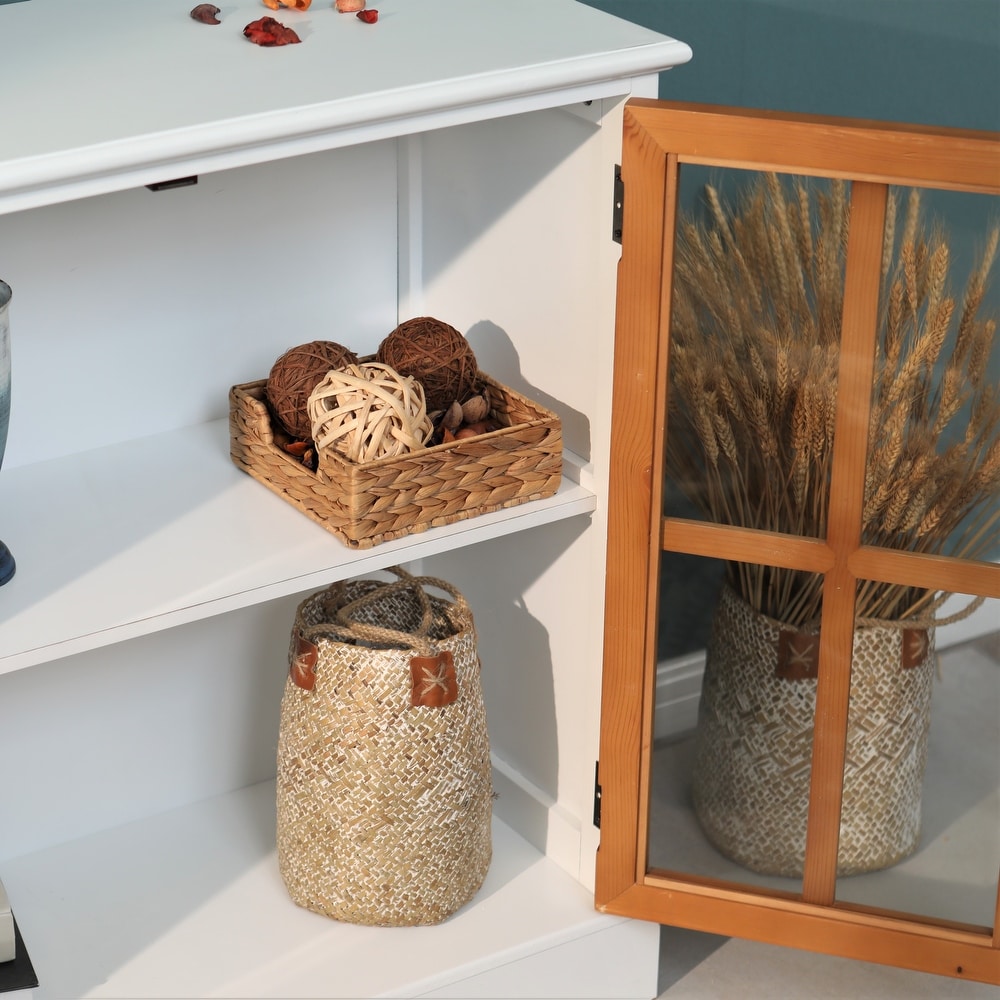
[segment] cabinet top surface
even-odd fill
[[[200,23],[188,16],[194,0],[126,0],[110,6],[75,0],[30,0],[0,6],[2,121],[0,125],[0,200],[35,191],[27,205],[7,205],[8,210],[73,197],[58,188],[86,177],[120,174],[151,166],[204,167],[198,160],[226,151],[273,148],[245,160],[280,157],[274,145],[308,139],[330,147],[371,137],[344,138],[344,133],[378,123],[395,122],[391,135],[421,130],[420,117],[657,72],[691,58],[686,44],[568,0],[369,0],[381,15],[374,25],[335,11],[331,0],[315,0],[308,11],[270,10],[259,0],[235,0],[222,9],[218,26]],[[258,47],[242,35],[245,24],[268,15],[297,31],[302,43],[273,48]]]

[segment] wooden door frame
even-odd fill
[[[990,929],[835,901],[837,840],[846,730],[855,579],[925,579],[934,587],[1000,598],[1000,566],[861,548],[853,522],[860,499],[857,477],[866,450],[868,390],[879,275],[866,274],[862,263],[876,239],[879,252],[888,184],[1000,195],[1000,134],[763,112],[635,99],[626,104],[623,133],[624,231],[617,304],[600,766],[602,803],[595,899],[599,910],[720,934],[743,937],[984,982],[1000,982],[1000,918]],[[837,449],[863,458],[843,461],[842,482],[830,485],[846,503],[825,540],[797,539],[661,516],[673,241],[679,168],[684,163],[845,179],[852,182],[852,220],[846,278],[840,390],[852,403],[838,408]],[[647,872],[646,837],[655,680],[659,558],[663,549],[826,572],[821,659],[847,658],[848,671],[821,673],[819,697],[833,709],[817,720],[803,893],[789,894],[691,876]]]

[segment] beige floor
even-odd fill
[[[942,652],[940,677],[934,692],[924,800],[924,835],[916,854],[892,870],[843,881],[839,898],[991,925],[1000,855],[1000,633]],[[758,943],[665,927],[661,931],[660,996],[666,1000],[831,1000],[999,1000],[1000,988]],[[690,744],[683,740],[657,748],[654,764],[650,857],[653,865],[695,871],[748,881],[747,873],[721,858],[702,838],[690,808],[685,776],[690,765]],[[784,888],[795,888],[792,880],[776,880]],[[756,882],[770,885],[776,881],[753,877]]]

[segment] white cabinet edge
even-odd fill
[[[74,32],[96,30],[68,0],[49,0],[48,4],[0,7],[0,28],[25,40],[6,70],[18,84],[4,110],[11,124],[6,155],[0,157],[0,214],[132,187],[495,117],[630,94],[632,82],[687,62],[693,54],[685,43],[626,22],[589,7],[550,0],[542,16],[525,0],[477,9],[430,0],[386,10],[386,23],[362,38],[348,35],[337,15],[314,8],[304,26],[312,35],[299,51],[280,53],[281,74],[267,87],[258,50],[232,35],[232,25],[191,35],[167,0],[153,0],[121,22],[101,26],[101,34],[72,39]],[[257,9],[239,3],[224,15],[232,21]],[[136,117],[129,95],[132,90],[148,109]],[[79,120],[96,106],[103,110],[88,123]],[[493,28],[485,34],[479,29],[482,15]],[[186,50],[173,61],[169,55],[176,46]],[[137,75],[135,80],[117,79],[124,71]]]

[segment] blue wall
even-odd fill
[[[666,99],[1000,131],[1000,0],[582,0],[592,6],[688,42],[694,51],[693,61],[662,76],[659,95]]]

